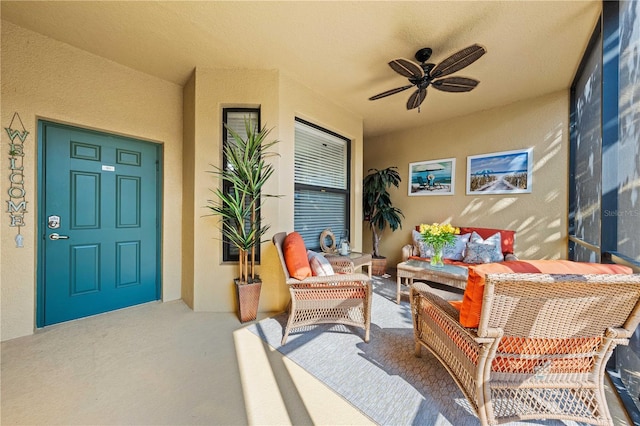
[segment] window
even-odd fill
[[[300,119],[296,118],[295,129],[295,174],[294,229],[302,235],[307,248],[315,250],[320,249],[320,235],[324,229],[331,228],[337,242],[344,237],[348,238],[349,228],[350,173],[349,169],[350,159],[350,144],[348,139]]]
[[[640,240],[636,237],[640,224],[640,146],[638,139],[640,128],[640,111],[637,107],[637,100],[640,95],[640,76],[634,64],[638,57],[637,47],[640,42],[640,34],[637,30],[640,19],[640,3],[631,1],[619,2],[603,2],[603,17],[595,30],[572,86],[570,127],[569,233],[571,237],[568,256],[572,259],[582,261],[607,262],[612,256],[620,257],[633,266],[640,267]]]
[[[638,70],[638,46],[640,42],[640,2],[628,1],[604,1],[601,21],[595,31],[572,86],[571,117],[569,220],[569,258],[573,260],[622,263],[633,268],[636,273],[640,272],[640,241],[637,236],[640,223],[640,145],[637,138],[640,133],[640,111],[637,107],[637,100],[640,96],[640,74]],[[633,423],[640,424],[640,381],[637,374],[640,369],[640,326],[631,338],[628,346],[617,346],[607,366],[607,371]]]
[[[619,92],[615,98],[618,108],[619,145],[616,153],[617,159],[617,184],[615,188],[617,195],[617,210],[605,213],[614,218],[617,223],[617,252],[640,262],[640,241],[638,237],[640,226],[640,113],[638,101],[640,97],[640,70],[638,66],[640,62],[640,2],[632,1],[620,2],[618,14],[619,23],[618,27],[620,36],[619,45],[619,59],[618,82]],[[605,4],[605,10],[613,6]],[[638,388],[640,394],[640,382]]]
[[[223,110],[223,122],[242,137],[246,137],[246,131],[245,120],[250,120],[258,130],[260,127],[260,109],[234,108],[227,108]],[[234,246],[230,245],[227,237],[223,236],[223,261],[239,261],[239,255],[238,249]],[[225,126],[223,126],[223,144],[222,151],[224,154],[224,148],[227,144],[234,143],[233,137],[230,135]],[[229,182],[223,180],[223,189],[225,193],[230,193],[232,187]],[[223,163],[225,168],[229,167],[228,162],[223,153]],[[258,245],[256,255],[256,260],[260,261],[260,249]]]

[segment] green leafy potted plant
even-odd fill
[[[381,170],[375,169],[369,169],[369,174],[363,179],[363,212],[365,219],[369,221],[369,227],[372,234],[373,252],[372,256],[373,260],[373,274],[378,275],[383,275],[386,267],[386,257],[380,255],[379,250],[379,244],[383,233],[387,226],[393,231],[401,227],[401,220],[404,216],[400,209],[393,207],[388,189],[392,186],[398,187],[401,180],[397,167],[393,166]]]
[[[226,163],[223,167],[214,166],[213,174],[220,180],[231,184],[214,189],[215,200],[208,200],[208,207],[214,215],[219,216],[219,226],[223,235],[231,246],[236,247],[239,253],[239,276],[234,280],[238,299],[239,315],[241,322],[254,320],[257,315],[262,280],[256,273],[256,252],[263,237],[271,226],[262,222],[261,211],[263,205],[260,201],[260,197],[278,197],[262,193],[262,189],[274,172],[274,166],[264,159],[279,154],[269,151],[278,141],[265,141],[272,129],[260,128],[249,120],[245,120],[246,134],[245,138],[225,125],[233,141],[225,145],[224,152]]]

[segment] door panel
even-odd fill
[[[158,252],[158,149],[154,144],[45,122],[43,126],[44,170],[43,189],[44,193],[43,278],[43,326],[159,299]],[[58,229],[47,229],[48,216],[60,216]],[[52,233],[60,234],[60,239],[51,240]]]
[[[100,188],[101,190],[100,174],[83,172],[71,171],[70,173],[71,209],[70,209],[72,229],[99,229],[100,223]]]

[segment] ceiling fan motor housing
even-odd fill
[[[427,47],[426,47],[419,50],[415,53],[415,57],[418,62],[423,63],[425,62],[431,57],[432,53],[432,49]]]

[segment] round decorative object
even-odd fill
[[[320,238],[320,245],[322,252],[328,253],[332,253],[336,251],[336,240],[334,235],[330,228],[327,228],[321,233]]]

